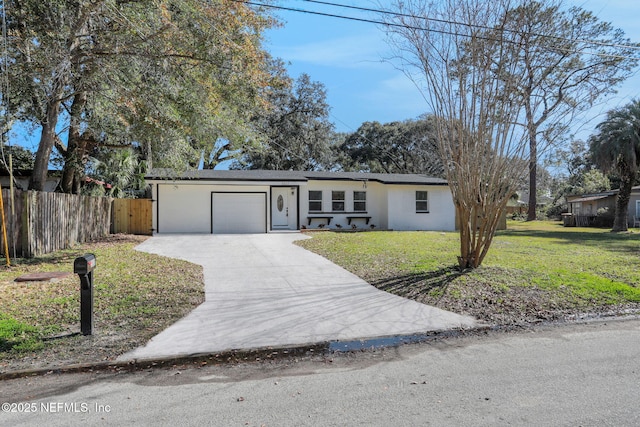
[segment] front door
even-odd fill
[[[277,229],[283,230],[284,229],[297,230],[297,187],[272,187],[271,196],[271,213],[272,229],[276,230]]]

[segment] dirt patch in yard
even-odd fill
[[[389,276],[385,278],[363,275],[367,281],[379,289],[416,301],[460,314],[470,315],[487,324],[498,326],[520,326],[545,322],[563,321],[591,317],[613,316],[640,313],[640,303],[630,303],[615,305],[577,300],[568,293],[564,294],[562,289],[551,292],[534,286],[513,286],[491,283],[495,268],[484,268],[475,272],[473,276],[461,272],[453,266],[428,275],[422,274]],[[526,282],[526,278],[521,277],[516,280],[520,283]]]

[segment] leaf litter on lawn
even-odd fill
[[[117,234],[98,241],[30,260],[14,260],[15,265],[0,271],[0,318],[7,317],[30,328],[23,339],[38,344],[24,350],[17,341],[0,347],[0,372],[19,369],[56,367],[67,364],[113,360],[124,353],[146,343],[150,338],[185,315],[205,300],[202,267],[188,262],[136,251],[135,247],[149,237]],[[94,334],[89,336],[79,335],[79,280],[76,275],[49,282],[14,282],[15,277],[28,272],[62,270],[73,271],[73,259],[85,253],[95,253],[97,262],[94,278]]]

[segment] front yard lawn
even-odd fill
[[[302,246],[324,256],[367,281],[379,289],[462,314],[468,314],[495,325],[510,325],[562,319],[588,314],[640,312],[640,233],[612,233],[608,230],[591,228],[565,228],[558,222],[514,222],[509,222],[508,230],[499,231],[483,264],[478,270],[461,272],[457,268],[459,241],[457,232],[333,232],[313,233],[313,238],[298,242]]]
[[[0,269],[0,372],[11,370],[110,360],[145,343],[149,339],[188,313],[204,300],[204,286],[201,266],[178,260],[141,252],[134,249],[146,237],[125,235],[113,235],[102,241],[32,259],[12,260],[12,266]],[[80,327],[80,284],[78,276],[73,274],[65,278],[46,282],[13,282],[18,277],[28,273],[54,271],[73,272],[74,258],[88,252],[96,254],[96,269],[94,273],[94,334],[86,337],[78,334]]]

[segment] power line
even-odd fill
[[[469,27],[492,31],[496,31],[496,28],[477,24],[466,23],[423,16],[419,16],[386,10],[361,7],[317,0],[300,0],[306,2],[339,7],[349,9],[377,13],[377,14],[392,15],[396,17],[405,17],[415,19]],[[565,42],[577,42],[596,45],[604,47],[612,47],[636,50],[640,50],[640,46],[617,44],[613,44],[594,40],[574,39],[573,40],[562,37],[532,32],[528,35],[532,36],[552,39]],[[521,34],[522,32],[505,28],[499,28],[500,31],[508,33]]]
[[[272,5],[243,0],[232,0],[232,1],[260,7],[264,7],[281,10],[308,14],[327,17],[342,19],[353,21],[385,26],[390,27],[395,27],[418,30],[435,32],[447,35],[453,35],[469,37],[470,36],[459,33],[441,30],[429,29],[421,27],[405,25],[406,24],[397,24],[370,19],[353,17],[342,15],[321,12],[289,7]],[[477,38],[488,40],[496,40],[491,38],[479,37]]]
[[[504,42],[512,44],[518,44],[518,42],[513,40],[501,40],[488,36],[480,36],[476,34],[466,34],[455,31],[451,31],[398,23],[388,22],[365,18],[356,17],[289,7],[273,5],[244,0],[232,0],[232,1],[253,6],[269,8],[280,10],[346,20],[390,27],[406,29],[429,32],[453,36],[469,38],[473,37],[482,40],[498,42]],[[629,56],[609,54],[556,47],[556,49],[565,51],[568,53],[578,53],[606,58],[617,59],[637,59],[639,58]],[[403,15],[416,19],[420,19],[436,21],[453,25],[465,26],[472,28],[484,28],[494,31],[498,28],[486,27],[464,23],[458,23],[454,21],[438,20],[434,18],[420,17],[409,15]],[[573,40],[573,42],[579,42],[589,44],[598,45],[602,47],[622,47],[634,50],[640,50],[640,46],[608,44],[603,42],[591,41]],[[357,9],[368,10],[368,9],[325,2],[313,1],[319,3]],[[374,9],[369,9],[380,13],[394,13]],[[514,30],[499,29],[504,32],[511,31],[518,33]],[[568,39],[563,39],[559,37],[555,37],[559,40],[572,41]],[[548,36],[540,35],[540,37],[553,37],[555,36]],[[404,16],[401,14],[394,14],[397,16]]]

